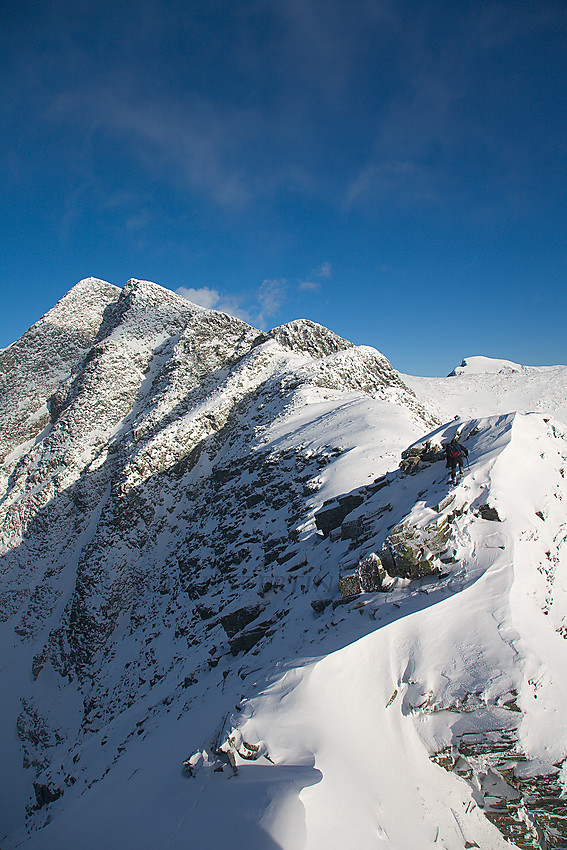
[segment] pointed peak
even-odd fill
[[[277,327],[268,333],[266,337],[274,339],[283,346],[298,351],[304,351],[312,356],[320,358],[353,347],[353,343],[349,342],[323,326],[307,319],[297,319]]]
[[[120,295],[121,289],[105,281],[92,277],[88,277],[78,282],[48,311],[31,328],[46,325],[72,330],[86,326],[90,328],[99,321],[103,312],[107,306],[117,301]]]
[[[82,279],[70,289],[67,294],[86,292],[90,291],[106,293],[112,293],[118,296],[120,292],[120,288],[117,286],[104,280],[91,276]]]

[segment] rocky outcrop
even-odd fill
[[[424,443],[420,443],[410,447],[402,453],[402,458],[399,465],[402,471],[409,474],[413,474],[426,467],[435,461],[445,460],[445,452],[442,446],[429,440]]]
[[[446,552],[452,530],[449,520],[445,518],[440,521],[435,521],[424,527],[417,527],[407,523],[402,523],[394,528],[386,539],[381,554],[389,574],[411,579],[419,578],[437,573],[440,569],[438,557]]]
[[[299,351],[307,353],[314,358],[319,359],[349,348],[353,348],[353,343],[343,339],[323,326],[308,320],[302,319],[293,321],[278,327],[269,332],[265,337],[276,340],[279,344],[295,352]]]
[[[332,530],[340,527],[345,519],[353,510],[364,502],[364,496],[360,493],[354,493],[345,495],[325,503],[322,509],[315,514],[315,522],[318,529],[322,532],[324,536],[328,536]]]
[[[471,798],[486,817],[514,847],[536,850],[547,848],[558,850],[567,846],[567,805],[560,780],[560,764],[538,762],[530,759],[519,743],[517,730],[506,716],[507,712],[519,712],[513,694],[500,711],[503,721],[500,728],[491,728],[490,733],[480,730],[461,733],[451,747],[434,755],[433,760],[446,770],[461,778],[470,788]],[[470,716],[472,707],[455,706],[451,709],[457,714],[465,712]],[[476,708],[473,713],[482,717],[483,709]]]
[[[249,605],[228,614],[221,616],[221,623],[228,637],[231,638],[257,618],[265,606],[259,605]]]

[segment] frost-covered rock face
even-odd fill
[[[311,321],[297,320],[264,334],[232,316],[199,308],[152,283],[132,280],[122,290],[92,279],[78,285],[0,358],[16,376],[0,375],[12,406],[2,408],[6,474],[0,494],[0,632],[2,645],[4,773],[0,777],[1,846],[60,847],[73,835],[73,846],[187,846],[222,846],[227,837],[210,813],[226,809],[237,846],[256,846],[235,812],[241,806],[212,784],[201,801],[179,773],[182,760],[189,755],[187,772],[222,780],[223,763],[235,775],[242,759],[284,772],[264,775],[271,788],[312,785],[329,768],[319,792],[333,787],[333,762],[317,734],[298,721],[284,695],[301,683],[303,659],[339,655],[365,638],[376,640],[376,659],[392,656],[374,686],[389,690],[383,705],[410,722],[415,705],[439,706],[440,719],[423,750],[444,752],[451,734],[445,716],[479,685],[470,671],[447,656],[438,675],[403,657],[407,646],[428,644],[419,631],[419,615],[440,600],[450,612],[450,600],[494,571],[500,594],[514,544],[546,570],[544,626],[561,635],[562,607],[551,603],[562,556],[557,504],[565,485],[564,433],[548,422],[534,424],[518,453],[533,445],[535,465],[546,455],[553,469],[549,499],[518,480],[516,491],[537,499],[525,538],[513,517],[528,512],[491,484],[492,466],[508,450],[515,417],[469,424],[466,435],[477,478],[450,498],[438,452],[421,452],[410,476],[398,469],[400,454],[410,444],[436,445],[456,427],[439,425],[378,351],[353,345]],[[536,750],[538,719],[520,670],[511,665],[518,637],[500,607],[486,617],[502,644],[479,649],[479,678],[500,667],[500,683],[476,701],[485,728],[493,718],[491,704],[525,688],[523,723]],[[250,697],[289,667],[298,667],[281,679],[282,710],[292,712],[283,726],[264,719],[271,692],[256,705]],[[103,824],[109,798],[125,826],[106,835]],[[303,845],[296,834],[273,828],[274,842],[288,850]],[[269,803],[255,781],[246,806],[261,813]],[[331,847],[314,813],[313,848]],[[190,797],[187,832],[178,809],[180,795]],[[557,704],[557,688],[545,680],[550,706]],[[342,599],[340,589],[355,575],[354,589]],[[458,646],[456,621],[443,626]],[[448,826],[443,835],[447,848],[457,846]],[[319,808],[334,806],[332,790]],[[403,647],[399,659],[387,642]],[[159,785],[161,806],[153,803]]]
[[[90,278],[79,283],[17,341],[0,353],[0,409],[2,413],[2,426],[0,430],[0,471],[5,474],[12,468],[15,458],[6,460],[7,456],[38,435],[50,420],[46,404],[48,399],[79,364],[92,345],[106,313],[118,299],[120,292],[118,288],[102,281]]]
[[[297,352],[302,351],[316,358],[320,358],[350,348],[354,347],[352,343],[340,337],[322,326],[308,320],[295,320],[270,331],[267,336],[274,339],[283,346]]]

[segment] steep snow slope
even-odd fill
[[[560,799],[567,746],[562,715],[566,683],[567,590],[564,507],[567,446],[564,427],[547,416],[512,414],[439,426],[379,352],[349,343],[317,324],[298,320],[266,334],[224,314],[202,310],[148,282],[130,281],[105,311],[90,349],[48,399],[52,419],[35,441],[18,452],[1,502],[2,707],[1,846],[5,848],[217,848],[229,842],[237,848],[445,848],[522,846],[559,848],[566,810]],[[451,492],[435,447],[458,428],[470,451],[470,469]],[[357,568],[378,552],[389,569],[381,588],[361,592]],[[401,451],[418,440],[431,443],[409,476],[397,469]]]
[[[562,422],[567,424],[567,366],[523,366],[504,360],[495,360],[484,357],[467,358],[446,378],[433,378],[401,375],[402,380],[413,390],[418,398],[443,421],[458,417],[468,419],[478,415],[487,416],[515,411],[522,412],[537,412],[554,416]]]
[[[297,580],[276,564],[262,617],[286,603],[271,634],[249,654],[224,655],[209,671],[199,670],[200,691],[186,698],[198,685],[193,681],[181,692],[157,690],[151,702],[137,705],[137,726],[123,716],[93,734],[88,752],[81,752],[77,782],[66,791],[67,803],[55,821],[22,846],[49,848],[63,844],[93,849],[108,841],[148,848],[158,846],[217,848],[230,836],[233,846],[258,848],[429,847],[463,848],[470,845],[493,850],[510,846],[493,821],[514,789],[502,777],[540,774],[556,782],[567,751],[563,706],[566,697],[565,644],[567,606],[565,560],[564,479],[567,457],[564,429],[537,416],[510,416],[467,423],[470,469],[448,499],[443,464],[435,463],[408,477],[396,473],[385,488],[369,493],[356,511],[372,521],[375,535],[353,549],[351,540],[330,541],[311,534],[306,541],[307,562]],[[309,602],[334,594],[335,577],[317,585],[309,580],[331,565],[354,560],[380,544],[392,523],[404,521],[419,528],[444,518],[450,522],[454,560],[445,564],[443,575],[411,582],[401,580],[387,593],[367,593],[346,603],[309,611]],[[536,832],[511,815],[503,833],[523,835],[519,846],[538,846]],[[218,758],[218,746],[222,744],[237,765],[237,774]],[[193,776],[180,776],[181,760],[193,752]],[[462,760],[455,772],[444,771],[448,749]],[[152,647],[161,641],[158,633],[150,633]],[[516,797],[512,811],[522,813]],[[84,791],[100,775],[101,782]]]
[[[282,679],[248,705],[243,722],[237,720],[238,732],[248,742],[262,741],[276,764],[309,764],[321,775],[298,795],[303,809],[292,827],[287,816],[289,799],[275,801],[263,822],[269,834],[283,847],[376,847],[418,847],[509,846],[480,811],[489,808],[482,770],[470,781],[455,777],[450,781],[427,757],[484,733],[513,741],[507,769],[534,763],[533,771],[555,772],[567,753],[566,698],[567,572],[565,562],[565,431],[536,417],[512,416],[469,423],[471,468],[453,495],[461,513],[453,529],[458,559],[441,585],[420,588],[422,593],[439,594],[435,603],[417,611],[413,592],[398,598],[399,613],[391,623],[391,600],[378,596],[364,598],[359,612],[385,624],[366,637]],[[428,495],[407,517],[412,524],[427,522],[435,515],[431,503],[443,494],[426,473],[420,474]],[[478,509],[490,499],[502,521],[483,520]]]

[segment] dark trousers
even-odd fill
[[[457,474],[457,467],[461,475],[463,472],[463,457],[458,457],[456,458],[450,458],[448,461],[448,465],[450,469],[450,476],[452,481],[456,480]]]

